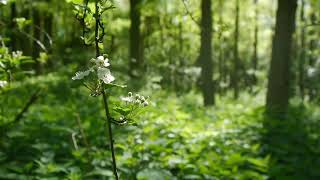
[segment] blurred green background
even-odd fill
[[[150,0],[99,0],[101,8],[113,6],[100,15],[105,34],[99,45],[100,51],[110,59],[111,69],[117,84],[126,84],[126,88],[113,88],[108,91],[110,107],[118,106],[121,98],[129,92],[138,92],[149,97],[149,104],[144,113],[135,120],[137,124],[125,126],[113,125],[116,157],[120,179],[157,180],[237,179],[248,180],[270,179],[301,180],[315,180],[320,178],[320,107],[320,0],[314,0]],[[80,82],[71,80],[77,70],[85,70],[95,54],[95,47],[91,45],[94,41],[95,11],[94,0],[89,0],[86,8],[86,0],[0,0],[0,179],[67,179],[71,180],[90,179],[113,179],[110,148],[104,123],[105,119],[102,98],[90,96],[90,91]],[[85,6],[87,13],[83,21]]]

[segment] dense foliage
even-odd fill
[[[143,180],[216,179],[298,179],[320,179],[320,145],[319,141],[320,111],[320,51],[320,2],[316,0],[260,0],[235,0],[231,1],[215,0],[180,0],[174,1],[156,0],[0,0],[0,179],[68,179],[72,180],[89,179],[123,179]]]

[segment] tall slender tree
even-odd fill
[[[256,73],[258,65],[258,34],[259,30],[258,21],[258,0],[254,0],[255,8],[254,26],[254,36],[253,49],[252,66],[253,69],[255,73],[253,75],[253,85],[256,85],[257,81]]]
[[[306,42],[305,33],[306,35],[305,28],[305,24],[306,26],[305,19],[305,0],[301,0],[300,15],[300,24],[301,22],[300,31],[300,46],[299,65],[299,74],[298,79],[299,85],[300,95],[303,101],[305,94],[305,70],[306,52]]]
[[[49,10],[45,12],[44,23],[44,29],[45,33],[43,33],[43,36],[44,44],[49,51],[50,49],[51,44],[50,39],[52,37],[53,25],[53,14],[51,10]],[[52,1],[50,0],[46,0],[46,2],[48,3],[48,7]]]
[[[35,38],[34,42],[33,40],[32,53],[32,57],[35,61],[35,69],[37,74],[41,74],[43,69],[41,62],[38,59],[40,51],[40,47],[38,43],[36,42],[41,40],[41,20],[40,13],[37,7],[35,7],[32,12],[33,20],[33,38]]]
[[[240,14],[239,0],[236,0],[236,5],[235,14],[236,12],[235,19],[235,24],[234,41],[234,65],[232,79],[232,84],[234,91],[234,98],[237,99],[239,95],[239,86],[238,82],[239,80],[239,76],[240,62],[238,49],[239,33],[239,12]]]
[[[24,54],[30,56],[32,55],[32,39],[26,36],[22,36],[21,39],[21,49],[22,49]],[[32,4],[28,0],[26,5],[23,7],[21,15],[26,19],[29,20],[33,19],[32,18],[32,7],[31,9]],[[28,34],[32,35],[32,29],[31,25],[30,25],[23,27],[23,31],[27,33]]]
[[[141,33],[140,29],[141,19],[141,15],[140,8],[141,0],[130,0],[130,19],[131,23],[130,32],[130,37],[129,58],[129,75],[132,77],[138,77],[140,73],[139,69],[140,71],[143,64],[142,59],[141,48]]]
[[[10,7],[11,15],[10,19],[11,17],[10,27],[11,31],[10,36],[10,43],[12,50],[16,50],[17,49],[16,45],[17,47],[16,37],[15,28],[14,30],[15,26],[15,19],[17,16],[16,3],[14,0],[12,3],[11,1]]]
[[[224,56],[223,43],[223,39],[222,35],[223,29],[223,4],[222,0],[220,0],[218,1],[219,5],[219,10],[218,12],[219,18],[218,22],[219,26],[219,30],[217,36],[218,36],[219,48],[218,62],[219,80],[219,84],[221,84],[224,80],[224,74],[225,76],[224,68],[225,62],[223,60]],[[215,87],[219,87],[219,92],[221,95],[222,89],[222,87],[218,86]]]
[[[287,112],[289,101],[289,83],[290,75],[291,53],[292,38],[295,28],[295,15],[297,7],[297,0],[278,0],[278,7],[276,17],[276,21],[275,34],[273,40],[272,54],[270,70],[268,80],[267,102],[266,106],[268,114],[278,116]]]
[[[201,43],[199,59],[201,68],[201,88],[203,95],[204,101],[204,105],[207,106],[214,105],[215,101],[214,93],[213,72],[212,50],[212,17],[211,4],[211,0],[202,0],[201,3],[201,14],[202,12],[201,19]]]

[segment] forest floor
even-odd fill
[[[319,132],[320,108],[313,104],[303,104],[298,101],[294,101],[287,119],[271,125],[265,126],[271,119],[264,116],[264,97],[262,93],[253,97],[248,94],[242,95],[240,99],[236,101],[225,98],[218,98],[216,107],[206,109],[202,107],[202,101],[201,96],[194,92],[178,96],[165,90],[146,90],[142,93],[150,96],[150,106],[137,122],[137,126],[114,126],[117,160],[121,179],[236,179],[267,179],[272,176],[281,179],[320,179],[320,151]],[[14,84],[9,96],[0,100],[2,105],[2,116],[13,119],[36,89],[41,88],[43,93],[36,102],[32,104],[24,117],[17,122],[1,129],[0,154],[0,179],[104,179],[112,178],[111,164],[103,118],[102,100],[98,97],[91,97],[85,88],[76,83],[71,83],[71,75],[52,73],[48,75],[32,78],[22,83]],[[118,96],[110,97],[111,104],[119,102],[120,92],[111,91]],[[78,120],[82,122],[80,126]]]

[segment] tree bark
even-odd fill
[[[141,2],[141,0],[130,0],[130,18],[131,22],[130,33],[129,62],[129,76],[132,77],[138,77],[140,73],[139,71],[141,68],[143,64],[141,56],[141,34],[140,30],[141,18],[140,8],[139,6]]]
[[[254,0],[255,8],[255,13],[254,36],[253,50],[252,67],[254,71],[253,78],[253,85],[255,85],[257,84],[257,80],[256,73],[258,65],[258,34],[259,30],[258,23],[258,0]]]
[[[218,62],[219,80],[219,81],[216,86],[216,90],[217,88],[220,95],[221,94],[223,90],[223,87],[221,87],[221,84],[224,80],[224,63],[223,58],[224,54],[223,45],[224,41],[223,43],[222,31],[223,32],[222,26],[223,28],[223,4],[222,0],[219,0],[219,19],[218,21],[220,29],[219,28],[218,35],[219,49]]]
[[[268,80],[267,103],[266,102],[267,113],[279,117],[284,114],[286,114],[289,102],[289,91],[290,87],[289,85],[290,73],[291,55],[292,37],[294,32],[295,26],[295,16],[297,5],[297,0],[278,0],[278,8],[277,12],[276,19],[275,35],[273,40],[272,55],[271,63]]]
[[[236,0],[236,7],[235,14],[236,12],[235,23],[234,41],[234,67],[233,71],[232,84],[234,91],[234,98],[237,99],[239,95],[239,83],[238,85],[239,77],[239,72],[240,64],[238,48],[239,34],[239,10],[240,12],[239,4],[239,0]]]
[[[211,0],[202,0],[201,5],[201,14],[202,12],[201,21],[201,42],[200,53],[199,57],[201,68],[201,88],[204,100],[204,105],[207,106],[214,105],[215,101],[214,92],[215,94],[213,79],[213,71],[212,50],[212,19],[211,4]]]
[[[43,70],[43,67],[41,63],[38,59],[40,51],[40,48],[36,41],[41,41],[41,21],[40,14],[39,10],[35,7],[32,14],[33,16],[33,37],[36,39],[33,41],[32,52],[32,57],[35,61],[35,69],[37,74],[41,74]]]
[[[300,96],[302,100],[304,100],[305,92],[305,67],[306,55],[306,51],[305,32],[305,10],[304,12],[305,4],[305,0],[301,0],[300,19],[301,26],[300,39],[300,47],[299,66],[299,84]]]
[[[24,54],[28,56],[31,56],[32,54],[32,41],[29,37],[22,35],[21,38],[21,42],[20,42],[22,47],[20,48],[22,49]],[[29,2],[28,2],[29,4],[25,6],[24,7],[22,11],[22,17],[23,17],[27,20],[31,20],[32,18],[32,11],[30,6],[31,6]],[[23,31],[27,33],[28,34],[32,35],[32,29],[31,25],[27,25],[27,26],[23,28]]]
[[[10,5],[10,13],[11,11],[10,17],[11,15],[10,20],[11,20],[10,25],[10,30],[11,28],[10,35],[10,40],[11,50],[13,51],[17,50],[16,44],[17,45],[16,41],[15,20],[16,16],[17,18],[16,6],[16,2],[12,2]]]

